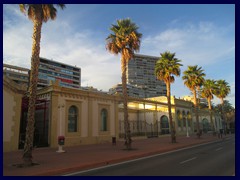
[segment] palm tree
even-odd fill
[[[155,74],[158,80],[163,80],[165,83],[167,88],[167,92],[168,108],[170,124],[171,132],[171,137],[172,143],[176,142],[176,135],[175,126],[173,125],[171,109],[171,83],[174,83],[175,80],[174,75],[179,76],[181,72],[179,67],[183,65],[179,63],[182,61],[176,58],[175,57],[175,53],[171,53],[168,51],[167,51],[163,53],[160,53],[161,57],[160,58],[156,63],[155,68]]]
[[[210,118],[212,129],[215,132],[214,124],[212,118],[212,106],[211,101],[214,97],[213,96],[216,90],[216,82],[217,81],[208,79],[204,81],[203,86],[201,89],[201,97],[206,98],[208,102],[208,106],[210,114]]]
[[[130,128],[128,118],[128,111],[127,107],[128,99],[126,83],[126,70],[128,61],[133,58],[134,54],[134,52],[139,50],[140,48],[140,40],[142,36],[142,34],[137,31],[139,27],[128,18],[126,19],[117,20],[117,24],[115,26],[113,23],[110,29],[112,32],[106,39],[107,43],[106,47],[109,52],[114,54],[116,55],[121,54],[121,59],[122,81],[123,100],[124,110],[124,118],[125,140],[125,144],[127,149],[131,149],[131,141],[132,143]]]
[[[194,100],[195,112],[196,116],[197,128],[197,132],[199,139],[200,137],[200,129],[199,124],[198,107],[197,94],[197,90],[199,90],[202,85],[204,81],[205,73],[203,71],[202,67],[198,67],[197,65],[193,66],[188,66],[188,69],[183,72],[184,76],[182,78],[184,81],[184,85],[185,85],[190,89],[193,94]]]
[[[221,100],[222,112],[222,118],[226,125],[226,121],[224,109],[224,97],[225,99],[230,92],[230,87],[228,83],[224,80],[219,80],[216,82],[217,86],[217,90],[215,91],[215,95]],[[226,129],[225,130],[226,132]]]
[[[35,110],[35,105],[37,88],[38,78],[39,57],[40,51],[40,44],[41,34],[42,22],[46,22],[50,19],[54,20],[56,18],[57,10],[54,6],[53,4],[19,4],[20,10],[25,14],[27,13],[28,18],[33,21],[33,37],[32,35],[33,42],[32,46],[31,67],[30,78],[29,87],[28,92],[29,90],[29,96],[28,115],[27,119],[26,136],[25,140],[23,156],[24,164],[25,166],[29,166],[33,164],[32,161],[33,138],[34,132],[34,126],[35,118],[34,120]],[[56,5],[62,9],[66,6],[63,4],[58,4]]]

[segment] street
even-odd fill
[[[90,170],[72,173],[65,176],[233,176],[235,173],[235,135],[217,142],[202,145],[177,151],[152,156],[113,165],[106,166]]]

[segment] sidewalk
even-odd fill
[[[213,136],[210,134],[205,134],[199,139],[193,135],[190,137],[181,136],[177,137],[177,143],[172,144],[170,140],[170,136],[166,136],[157,138],[133,139],[132,150],[129,151],[125,150],[124,141],[117,141],[116,146],[109,143],[90,145],[85,145],[70,147],[62,147],[67,152],[63,153],[57,153],[58,148],[37,148],[33,150],[33,162],[40,164],[30,167],[20,168],[12,165],[22,163],[22,150],[14,152],[3,153],[3,176],[44,176],[61,175],[69,173],[76,171],[83,170],[106,165],[120,162],[132,159],[165,152],[181,148],[213,141],[221,141],[217,136]],[[225,137],[231,136],[230,134]]]

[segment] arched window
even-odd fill
[[[187,112],[187,117],[188,127],[192,126],[191,125],[191,116],[190,112]]]
[[[168,134],[169,132],[169,126],[168,117],[164,115],[165,116],[162,116],[160,120],[161,124],[161,134]]]
[[[185,111],[182,111],[182,115],[183,127],[186,127],[186,116]]]
[[[205,117],[202,121],[203,128],[203,132],[206,133],[210,130],[210,124],[206,118]]]
[[[100,130],[103,131],[107,131],[107,110],[106,109],[102,109],[101,114],[101,120],[100,124],[101,122],[100,126]]]
[[[77,107],[75,106],[71,106],[68,111],[68,132],[77,132],[77,124],[78,114]]]
[[[179,110],[177,112],[177,117],[178,127],[181,127],[181,117],[182,119],[181,115],[182,116]]]

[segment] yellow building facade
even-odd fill
[[[38,102],[41,102],[36,106],[35,127],[35,146],[39,148],[41,144],[51,147],[58,147],[58,136],[65,136],[64,146],[73,146],[87,144],[96,144],[100,143],[111,142],[113,137],[117,139],[125,137],[124,136],[123,108],[121,95],[109,95],[105,93],[88,90],[83,90],[63,87],[59,86],[58,81],[42,89],[38,90]],[[170,133],[168,110],[166,97],[160,97],[144,99],[129,97],[128,114],[132,136],[139,136],[145,138],[148,136],[158,136]],[[3,95],[4,97],[4,134],[3,138],[4,144],[4,151],[14,151],[20,148],[20,144],[24,142],[24,122],[26,122],[26,112],[23,112],[22,98],[26,89],[21,88],[11,82],[10,80],[4,79]],[[196,129],[194,125],[195,120],[191,102],[171,97],[173,122],[178,136],[187,132],[192,136]],[[204,118],[210,123],[209,113],[200,113],[200,123]]]
[[[21,108],[22,98],[27,89],[26,86],[22,86],[15,83],[15,82],[4,76],[3,79],[3,147],[4,151],[13,151],[18,149],[19,137],[20,118],[21,116]]]

